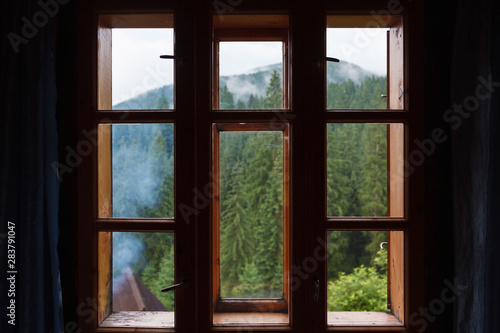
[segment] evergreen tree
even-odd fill
[[[224,85],[220,87],[219,92],[219,108],[228,110],[235,109],[235,105],[233,96],[231,92],[228,89],[226,85]]]
[[[362,180],[360,190],[360,200],[362,208],[362,214],[365,216],[387,216],[387,149],[386,124],[366,124],[362,139],[363,149],[363,158],[362,165],[363,169]]]
[[[232,170],[231,177],[228,181],[228,186],[227,199],[221,212],[220,223],[220,236],[221,284],[223,288],[221,290],[221,297],[238,297],[232,294],[232,288],[238,284],[240,274],[242,274],[244,268],[250,251],[249,234],[249,226],[247,221],[246,200],[245,193],[243,189],[244,184],[242,171],[240,167],[240,162],[238,158]]]
[[[169,109],[169,105],[168,101],[165,96],[166,95],[161,94],[158,98],[156,102],[156,109]]]
[[[267,109],[283,109],[283,101],[282,84],[280,75],[277,71],[273,71],[269,85],[266,92],[266,96],[264,100],[264,107]]]

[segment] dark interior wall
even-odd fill
[[[432,137],[432,132],[436,129],[442,129],[448,139],[442,143],[431,143],[427,141],[426,148],[429,152],[424,164],[426,181],[425,188],[425,214],[426,218],[425,247],[426,304],[422,305],[423,312],[416,318],[426,318],[425,312],[428,314],[425,326],[421,322],[418,327],[427,326],[427,332],[451,332],[453,325],[453,303],[444,303],[445,307],[442,311],[440,307],[443,289],[449,288],[447,282],[454,284],[453,206],[452,194],[451,139],[451,128],[443,119],[443,115],[451,104],[451,76],[456,4],[452,2],[427,0],[425,4],[424,30],[425,34],[425,136],[422,141]]]
[[[426,278],[426,303],[421,306],[425,310],[432,301],[439,298],[447,280],[453,283],[453,275],[452,192],[451,158],[450,139],[436,146],[435,151],[427,158],[424,166],[426,175],[426,234],[425,245],[426,266],[424,267]],[[449,129],[442,119],[443,112],[450,107],[450,70],[451,66],[454,26],[454,5],[445,6],[440,1],[426,0],[424,31],[426,36],[425,46],[426,54],[425,77],[425,91],[426,137],[430,137],[432,130],[441,127],[449,137]],[[64,161],[67,154],[66,146],[75,147],[78,139],[76,109],[78,98],[76,88],[76,71],[75,67],[77,46],[76,1],[72,1],[63,7],[57,18],[56,62],[58,93],[59,150],[60,160]],[[76,255],[76,217],[78,213],[76,209],[76,170],[66,174],[60,185],[60,242],[59,247],[64,306],[64,312],[67,331],[72,332],[73,324],[82,313],[78,311],[77,294]],[[444,312],[427,321],[429,332],[450,332],[452,325],[452,304],[448,304]]]

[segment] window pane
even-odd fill
[[[327,135],[327,216],[363,216],[367,217],[388,216],[388,176],[387,124],[348,124],[330,123],[326,125]]]
[[[327,311],[388,311],[387,302],[387,248],[386,244],[381,250],[381,243],[387,242],[387,231],[328,231],[327,255],[328,253],[327,271]]]
[[[175,291],[162,293],[161,289],[174,284],[174,233],[120,232],[113,232],[112,241],[112,269],[113,297],[112,312],[129,311],[152,311],[169,312],[172,316],[165,316],[161,318],[170,320],[171,327],[173,327],[174,297]],[[154,325],[158,325],[157,320]]]
[[[101,210],[100,217],[131,217],[154,218],[174,217],[174,124],[113,124],[111,128],[111,164],[110,168],[111,188],[111,195],[107,192],[100,195],[101,202],[105,196],[111,196],[112,200],[112,215],[108,216]],[[104,157],[100,154],[100,185],[106,182]]]
[[[153,29],[149,28],[114,28],[112,32],[112,109],[119,110],[166,109],[174,109],[174,80],[173,59],[160,59],[160,55],[173,55],[174,49],[173,44],[174,32],[172,28]]]
[[[328,61],[326,78],[327,90],[327,109],[387,109],[387,83],[387,34],[388,28],[327,28],[327,56],[339,59],[338,63]]]
[[[283,42],[219,42],[219,109],[283,109],[283,81],[282,77],[283,65]]]
[[[279,131],[221,131],[220,136],[220,292],[221,298],[281,298],[283,294],[283,133]]]

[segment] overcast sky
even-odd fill
[[[147,91],[173,82],[173,60],[161,60],[159,56],[165,54],[173,54],[173,29],[113,29],[112,44],[113,74],[113,104],[126,100]],[[327,29],[327,56],[356,64],[365,69],[379,75],[386,75],[386,29]],[[275,42],[259,43],[238,43],[222,43],[220,50],[221,64],[220,69],[221,75],[229,75],[245,73],[255,68],[277,63],[281,61],[281,45]]]

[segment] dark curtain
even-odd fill
[[[500,164],[500,124],[499,120],[500,104],[500,9],[499,2],[495,0],[461,0],[458,5],[457,13],[452,82],[452,100],[457,106],[454,120],[450,123],[454,130],[452,146],[453,155],[455,247],[456,284],[461,286],[461,296],[454,306],[454,332],[500,332],[499,317],[500,291],[499,287],[500,265],[500,183],[499,178]]]
[[[1,291],[1,332],[63,332],[62,303],[57,245],[58,241],[58,217],[59,183],[51,164],[58,159],[58,141],[55,112],[56,101],[55,74],[53,52],[54,20],[48,14],[35,16],[42,10],[37,1],[3,1],[0,16],[2,20],[1,81],[2,87],[0,125],[0,225]],[[14,236],[11,245],[15,247],[15,261],[7,262],[14,257],[6,250],[9,236]],[[12,317],[5,316],[13,311],[5,309],[11,304],[15,300],[15,321],[9,323]],[[23,27],[26,21],[32,22],[38,20],[29,34]],[[16,44],[18,36],[23,42]]]

